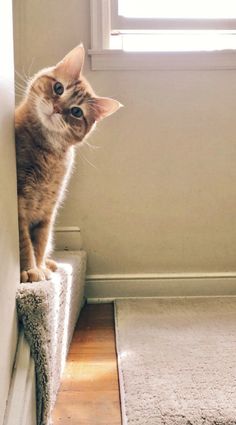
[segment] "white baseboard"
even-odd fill
[[[220,273],[183,273],[161,274],[134,274],[100,275],[88,275],[86,279],[86,284],[85,295],[89,303],[113,301],[117,299],[139,297],[172,297],[195,296],[223,296],[236,295],[236,272],[224,272]]]
[[[20,330],[16,356],[16,357],[10,389],[4,421],[4,425],[36,425],[36,407],[35,384],[35,378],[34,363],[30,355],[30,349],[24,337],[24,331]]]

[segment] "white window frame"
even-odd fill
[[[116,10],[118,2],[110,0],[90,0],[91,30],[91,48],[89,52],[92,70],[174,70],[236,70],[236,50],[208,51],[180,52],[125,52],[122,50],[112,50],[109,45],[111,28],[118,24],[120,28],[127,28],[127,21],[130,29],[137,29],[137,19],[127,18],[119,16]],[[209,29],[212,21],[204,20],[182,20],[166,19],[164,20],[159,20],[159,29],[166,29],[167,23],[169,28],[174,29]],[[148,24],[150,29],[155,28],[157,20],[148,19],[138,19],[138,29],[146,28]],[[228,29],[229,20],[214,20],[214,29],[222,29],[222,24],[225,29]],[[236,20],[231,20],[236,29]]]

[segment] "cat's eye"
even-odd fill
[[[63,86],[60,82],[57,82],[55,83],[53,88],[55,93],[60,96],[62,95],[64,91],[64,87]]]
[[[75,107],[77,106],[71,108],[71,113],[74,117],[79,118],[83,116],[83,112],[81,108],[79,107]]]

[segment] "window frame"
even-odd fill
[[[211,29],[214,22],[214,29],[229,29],[229,22],[236,28],[236,19],[209,20],[191,20],[126,18],[118,15],[118,0],[90,0],[91,30],[91,49],[88,51],[91,58],[91,66],[92,70],[194,70],[236,70],[236,50],[208,51],[178,52],[127,52],[118,49],[114,50],[110,49],[110,37],[111,31],[119,25],[119,29],[127,28],[127,23],[131,29],[147,29],[147,24],[149,29],[153,29],[155,21],[155,28],[158,21],[160,26],[158,29],[171,29],[181,29]]]

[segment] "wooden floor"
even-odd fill
[[[53,425],[121,425],[120,403],[119,394],[117,366],[115,346],[114,327],[113,308],[113,304],[94,304],[85,306],[81,313],[74,335],[67,360],[66,366],[53,415]]]

